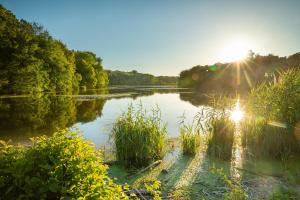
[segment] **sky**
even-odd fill
[[[135,70],[156,75],[178,75],[181,71],[197,65],[213,64],[219,62],[228,62],[235,58],[235,54],[246,48],[263,55],[271,53],[276,55],[287,56],[300,51],[300,0],[206,0],[148,0],[65,0],[0,0],[0,3],[10,10],[20,19],[24,19],[30,22],[36,22],[42,25],[52,36],[62,41],[71,49],[92,51],[103,59],[103,64],[106,69],[128,71]]]

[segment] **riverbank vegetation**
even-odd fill
[[[0,148],[0,187],[1,199],[76,199],[80,198],[91,199],[119,199],[126,198],[122,187],[114,183],[112,179],[107,176],[107,167],[102,164],[101,153],[94,150],[94,146],[90,143],[86,141],[76,133],[63,130],[56,133],[51,137],[39,137],[32,139],[31,146],[14,146],[1,141]]]
[[[125,72],[116,70],[116,71],[107,70],[108,75],[109,79],[109,85],[115,86],[116,85],[123,85],[121,86],[128,85],[135,85],[133,86],[140,85],[176,85],[178,77],[172,76],[154,76],[150,74],[140,73],[134,70],[129,72]]]
[[[231,158],[232,152],[233,141],[234,137],[235,127],[234,123],[227,114],[223,113],[221,113],[216,116],[213,117],[210,122],[210,129],[207,146],[208,144],[208,153],[216,157],[221,159],[228,160]]]
[[[100,88],[105,87],[108,83],[108,78],[106,73],[103,68],[101,59],[91,52],[79,51],[75,51],[68,49],[64,43],[54,38],[41,26],[36,23],[30,23],[24,20],[19,20],[9,11],[0,4],[0,16],[1,20],[0,35],[0,93],[18,94],[22,93],[51,92],[56,92],[63,93],[75,91],[80,87],[87,88]]]
[[[252,89],[247,99],[246,104],[247,112],[249,115],[247,119],[242,122],[241,127],[243,134],[243,144],[250,150],[253,155],[266,156],[281,158],[287,156],[293,152],[299,152],[299,146],[296,137],[297,128],[296,126],[300,119],[300,70],[290,69],[279,74],[278,80],[268,84],[264,83]]]
[[[237,92],[245,94],[252,89],[251,88],[264,82],[271,82],[279,77],[277,71],[290,69],[293,68],[299,68],[300,64],[300,52],[287,57],[281,57],[270,54],[265,56],[256,54],[250,50],[247,58],[240,62],[222,63],[217,63],[213,65],[195,66],[190,69],[181,72],[178,81],[178,86],[183,87],[197,88],[197,91],[208,92],[213,90],[217,92],[228,93],[233,93]],[[241,70],[237,75],[237,69]]]
[[[253,172],[244,166],[238,166],[230,163],[234,156],[234,142],[237,138],[237,127],[241,135],[243,150],[240,151],[248,158],[267,156],[281,160],[286,160],[299,151],[299,145],[294,135],[295,125],[299,120],[297,113],[299,94],[293,93],[294,89],[285,91],[289,88],[299,88],[297,70],[282,73],[277,82],[264,86],[269,93],[263,94],[261,90],[254,88],[248,99],[240,102],[245,115],[238,123],[230,114],[236,112],[237,104],[229,105],[236,102],[229,98],[215,98],[209,103],[217,109],[203,107],[194,120],[193,125],[182,125],[181,150],[177,152],[178,160],[174,161],[164,160],[167,136],[166,125],[162,122],[161,113],[157,107],[150,113],[141,106],[135,108],[132,104],[115,122],[112,130],[118,164],[125,167],[125,171],[131,168],[141,171],[151,165],[156,160],[162,160],[159,164],[149,168],[142,173],[132,174],[123,178],[124,182],[118,181],[116,182],[106,174],[107,167],[104,166],[100,155],[85,145],[81,146],[82,138],[75,133],[70,133],[62,131],[49,138],[44,137],[36,139],[31,146],[22,147],[9,145],[2,143],[0,159],[1,173],[1,180],[0,189],[7,199],[17,198],[19,194],[35,198],[34,195],[45,197],[78,197],[101,194],[108,195],[120,195],[120,198],[127,198],[127,194],[143,198],[148,195],[160,199],[160,189],[163,196],[168,196],[189,199],[204,197],[215,199],[248,199],[247,194],[253,199],[253,191],[247,190],[253,186],[249,185],[246,174],[261,176],[260,172]],[[264,198],[274,199],[287,198],[298,198],[298,192],[291,188],[276,190],[272,193],[264,194]],[[244,171],[239,183],[232,174],[231,167],[236,170]],[[127,187],[145,187],[145,195],[139,196],[139,190],[131,190]],[[274,104],[264,107],[265,98],[274,98]],[[287,95],[290,102],[289,107],[279,105]],[[211,167],[215,162],[218,168],[224,168],[224,172],[219,170],[211,171]],[[83,118],[87,101],[82,103],[82,114],[75,112]],[[265,111],[272,108],[279,108],[279,111],[272,113]],[[81,183],[80,189],[70,187]],[[78,173],[81,178],[70,178]],[[78,166],[87,170],[78,172]],[[94,180],[84,182],[87,176]],[[280,109],[286,112],[286,116],[281,115]],[[201,148],[199,148],[200,134],[202,139]],[[125,184],[128,180],[128,184],[123,187],[117,184]],[[151,193],[151,182],[155,186]],[[102,176],[107,183],[99,180]],[[258,197],[263,194],[257,191]],[[271,173],[263,176],[272,176]],[[95,165],[102,168],[99,170]],[[284,175],[275,175],[280,177]]]
[[[162,123],[161,114],[159,108],[154,108],[150,114],[145,110],[143,108],[142,103],[138,108],[134,108],[132,105],[127,108],[129,109],[125,112],[118,118],[113,126],[112,132],[116,150],[116,154],[117,160],[127,166],[133,166],[138,167],[148,165],[151,161],[163,158],[165,151],[165,141],[167,133],[166,130],[166,124]]]
[[[195,155],[197,152],[198,148],[200,144],[200,129],[198,125],[194,122],[191,124],[185,124],[183,123],[180,128],[180,137],[183,154],[188,155]]]

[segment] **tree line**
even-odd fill
[[[116,70],[116,71],[107,70],[108,75],[109,79],[109,84],[112,85],[176,85],[178,77],[172,76],[154,76],[150,74],[148,74],[140,73],[135,70],[128,72],[120,71]]]
[[[7,9],[0,5],[0,93],[8,93],[12,94],[44,92],[71,92],[80,88],[90,88],[95,89],[105,87],[108,83],[108,78],[107,74],[103,68],[101,59],[97,57],[94,53],[86,51],[74,51],[69,49],[60,41],[55,39],[41,26],[36,23],[30,23],[24,20],[19,20]]]
[[[249,50],[248,56],[243,61],[227,63],[217,63],[213,65],[208,65],[202,66],[198,65],[191,68],[192,69],[185,70],[181,72],[178,81],[178,85],[181,87],[185,87],[196,88],[202,91],[212,91],[210,90],[220,91],[228,93],[235,92],[246,92],[259,83],[271,81],[276,81],[280,72],[292,68],[300,68],[300,52],[287,57],[281,57],[270,54],[265,56],[257,54]]]

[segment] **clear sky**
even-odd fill
[[[157,75],[178,75],[180,71],[198,65],[212,64],[221,61],[226,61],[226,54],[232,45],[240,41],[249,48],[261,54],[271,53],[282,56],[286,56],[300,51],[300,0],[251,0],[247,1],[239,0],[200,0],[196,1],[188,0],[151,0],[147,1],[139,0],[79,0],[0,0],[0,3],[10,10],[19,18],[32,22],[37,22],[45,27],[54,37],[63,41],[71,49],[92,51],[102,58],[105,68],[113,70],[117,69],[127,71],[135,69],[141,72],[151,73]]]

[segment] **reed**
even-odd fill
[[[228,160],[231,158],[232,154],[233,139],[235,129],[235,125],[228,114],[224,112],[223,112],[212,115],[210,120],[209,121],[209,126],[210,126],[208,139],[207,143],[208,147],[208,153],[211,155],[224,160]]]
[[[287,127],[279,126],[281,124],[275,124],[262,119],[248,118],[250,119],[245,120],[241,123],[242,139],[242,144],[245,149],[248,156],[259,157],[283,158],[288,156],[293,153],[299,152],[298,144],[294,134],[291,134]]]
[[[270,83],[264,83],[252,89],[247,99],[247,113],[254,115],[263,117],[266,121],[274,121],[279,122],[290,128],[294,127],[296,123],[300,120],[300,69],[291,69],[286,71],[279,73],[276,80]]]
[[[183,154],[188,155],[195,155],[200,144],[200,133],[198,128],[196,128],[192,125],[182,125],[180,129],[180,135],[181,143]]]
[[[243,134],[242,139],[243,146],[246,147],[249,153],[255,156],[265,156],[277,158],[281,158],[293,153],[299,152],[300,148],[295,136],[296,125],[300,120],[300,69],[291,69],[286,71],[278,73],[277,79],[270,83],[264,83],[252,89],[247,99],[246,104],[248,119],[241,123],[241,130]]]
[[[164,155],[165,151],[164,150],[166,134],[166,124],[162,122],[160,109],[157,107],[152,109],[152,113],[148,114],[147,110],[143,109],[142,103],[136,110],[132,105],[129,106],[127,111],[122,114],[116,121],[113,126],[113,137],[116,149],[116,156],[118,160],[123,164],[128,167],[130,166],[139,167],[147,165],[152,161],[157,159],[161,159]]]

